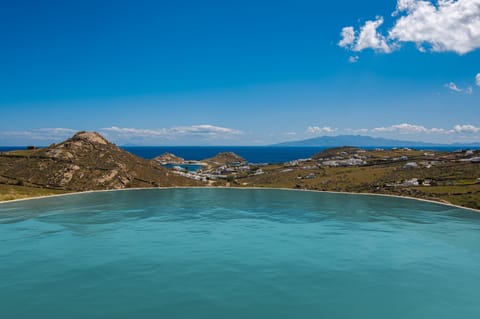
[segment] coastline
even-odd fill
[[[157,187],[135,188],[114,189],[100,190],[93,190],[50,195],[32,197],[10,200],[0,201],[0,206],[4,204],[49,198],[96,193],[108,192],[127,191],[153,190],[158,189],[158,190],[165,189],[221,189],[244,190],[280,190],[285,191],[308,192],[316,193],[339,194],[352,195],[373,196],[397,198],[413,200],[435,204],[467,210],[477,213],[480,213],[480,209],[476,209],[453,204],[446,201],[438,201],[413,197],[388,194],[368,193],[343,192],[335,191],[325,191],[302,189],[281,188],[269,187],[237,187],[215,186],[173,186],[171,187]]]

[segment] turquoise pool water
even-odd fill
[[[0,318],[317,318],[480,318],[480,214],[451,207],[405,199],[369,196],[273,190],[195,189],[164,189],[93,193],[4,204],[0,204]]]

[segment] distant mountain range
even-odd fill
[[[325,136],[303,140],[286,142],[275,144],[272,146],[308,146],[331,147],[347,146],[362,147],[457,147],[480,147],[480,142],[470,143],[457,143],[451,144],[431,143],[415,141],[407,141],[373,137],[360,135],[340,135],[338,136]]]

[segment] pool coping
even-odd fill
[[[0,201],[0,206],[4,204],[20,202],[34,200],[59,197],[95,193],[109,192],[126,191],[153,190],[157,189],[159,190],[166,189],[221,189],[244,190],[281,190],[288,191],[307,192],[318,193],[341,194],[352,195],[373,196],[408,199],[441,205],[456,208],[467,210],[478,213],[480,213],[480,210],[453,204],[446,201],[438,201],[413,197],[388,194],[368,193],[345,192],[335,191],[326,191],[303,189],[282,188],[268,187],[237,187],[215,186],[174,186],[170,187],[156,187],[134,188],[100,190],[93,190],[49,195],[32,197],[10,200]]]

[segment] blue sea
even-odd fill
[[[187,160],[201,160],[212,157],[221,152],[233,152],[241,156],[251,163],[281,163],[297,159],[308,158],[321,151],[331,147],[288,147],[266,146],[150,146],[146,147],[142,146],[123,146],[122,148],[140,157],[147,159],[151,159],[164,153],[172,153]],[[419,149],[442,151],[454,151],[462,148],[457,146],[455,147],[423,147]],[[25,149],[25,146],[13,146],[11,147],[0,147],[0,152],[3,152],[12,150]],[[364,149],[373,149],[371,146]]]
[[[167,146],[161,147],[122,147],[126,150],[138,156],[148,159],[153,158],[166,152],[174,154],[187,160],[201,160],[213,157],[221,152],[232,152],[244,158],[249,162],[254,163],[280,163],[302,158],[308,158],[317,153],[325,149],[325,147],[271,147],[231,146],[205,146],[199,147],[195,146],[191,147]]]

